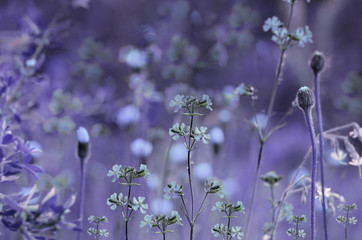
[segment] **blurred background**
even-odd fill
[[[109,223],[104,226],[110,233],[109,239],[119,239],[123,231],[123,220],[120,210],[112,211],[106,203],[107,198],[115,192],[125,192],[126,188],[112,182],[107,174],[114,164],[137,166],[146,162],[151,173],[150,181],[140,180],[141,186],[135,188],[134,194],[145,196],[151,214],[182,210],[179,199],[169,201],[163,200],[163,188],[172,181],[187,185],[187,153],[181,140],[173,141],[167,132],[175,122],[190,121],[179,113],[174,113],[169,103],[178,94],[197,96],[208,94],[213,101],[213,110],[196,119],[196,126],[207,126],[212,138],[208,145],[200,144],[193,154],[193,173],[197,205],[202,200],[204,181],[213,175],[223,182],[226,199],[233,202],[242,201],[248,214],[259,148],[258,129],[265,127],[267,109],[280,53],[280,47],[272,41],[270,32],[264,32],[262,27],[267,17],[278,16],[281,21],[287,22],[291,5],[281,0],[259,1],[216,0],[200,1],[174,0],[139,0],[135,1],[113,0],[1,0],[0,5],[0,76],[12,76],[16,84],[23,75],[28,77],[21,86],[19,98],[9,106],[11,129],[37,149],[42,149],[31,159],[48,174],[51,182],[61,185],[64,196],[79,192],[79,162],[75,154],[77,144],[76,129],[83,125],[91,135],[91,157],[87,164],[85,215],[107,216]],[[297,91],[302,85],[313,88],[314,78],[308,62],[313,52],[318,50],[324,53],[327,63],[321,77],[321,96],[325,130],[355,122],[360,124],[362,119],[362,48],[362,1],[323,0],[307,2],[301,0],[295,5],[290,30],[308,25],[313,33],[313,43],[302,48],[296,43],[287,51],[273,113],[270,123],[275,126],[282,117],[292,106]],[[297,107],[292,112],[285,120],[286,124],[272,135],[265,145],[260,174],[274,171],[283,177],[275,191],[276,198],[280,198],[311,145],[303,114]],[[362,207],[362,178],[359,174],[360,156],[352,155],[340,138],[326,139],[326,187],[345,198],[346,202]],[[264,224],[271,219],[270,190],[259,181],[249,239],[262,240]],[[204,211],[195,227],[195,237],[199,239],[212,239],[211,227],[222,220],[210,210],[219,197],[213,196],[207,200],[208,209]],[[303,191],[288,196],[287,201],[294,205],[294,214],[306,214],[308,222],[304,227],[309,237],[309,201],[303,203]],[[138,227],[143,217],[138,211],[131,223],[132,239],[161,239],[160,235],[144,231]],[[335,133],[352,143],[356,153],[361,153],[361,142],[352,133],[362,136],[351,125]],[[329,210],[329,233],[332,239],[343,239],[343,226],[334,220],[340,213],[337,208],[335,215]],[[168,239],[186,239],[189,233],[186,219],[183,215],[184,227],[170,227],[176,232],[168,235]],[[242,83],[256,89],[254,98],[234,94],[236,87]],[[283,219],[278,226],[276,239],[289,239],[285,232],[291,225]],[[360,222],[349,228],[350,239],[359,239],[362,227]],[[24,177],[16,182],[16,187],[32,187],[36,180]],[[16,234],[0,225],[1,239],[17,239]],[[75,238],[75,232],[63,229],[57,233],[56,239]],[[322,210],[317,207],[317,239],[321,239]],[[241,215],[233,222],[245,230],[247,215]],[[309,174],[311,166],[309,157],[303,167],[304,173]],[[77,207],[76,203],[67,218],[76,219]],[[352,214],[362,221],[361,211],[357,210]],[[336,207],[340,198],[331,194]],[[85,221],[86,229],[91,226]]]

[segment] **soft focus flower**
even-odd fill
[[[30,152],[30,155],[35,158],[38,158],[42,156],[43,152],[42,146],[37,142],[35,141],[29,141],[28,144],[28,148]]]
[[[146,227],[146,232],[147,232],[152,228],[153,224],[153,215],[148,215],[148,214],[144,216],[144,221],[142,220],[140,224],[141,229],[142,227]]]
[[[132,142],[130,148],[131,148],[131,152],[137,157],[148,157],[151,153],[153,149],[153,147],[151,143],[147,141],[140,138],[138,138]]]
[[[194,134],[194,138],[198,141],[202,140],[203,143],[206,144],[209,142],[207,141],[211,139],[211,137],[209,133],[207,133],[207,127],[202,127],[204,126],[200,127],[200,130],[197,126],[195,129]]]
[[[175,181],[172,181],[170,185],[169,183],[164,189],[165,195],[164,193],[164,198],[167,199],[173,199],[177,198],[181,193],[182,195],[182,186],[178,185]]]
[[[179,136],[185,136],[189,134],[190,128],[191,127],[187,126],[183,123],[180,125],[179,123],[175,123],[169,130],[169,134],[175,141],[177,140]]]
[[[142,68],[146,66],[148,61],[148,57],[147,53],[132,46],[127,46],[122,48],[121,48],[118,59],[119,59],[120,62],[122,62],[126,63],[129,67],[134,68]]]
[[[241,230],[241,227],[239,226],[235,226],[237,227],[232,227],[231,232],[231,236],[233,237],[237,237],[239,239],[243,239],[241,238],[245,235],[244,234]]]
[[[213,237],[218,237],[220,235],[224,235],[227,231],[227,227],[223,224],[217,224],[211,229],[211,233],[215,236]]]
[[[171,201],[165,199],[161,199],[157,198],[152,201],[150,205],[151,205],[151,209],[153,213],[158,214],[165,215],[169,213],[173,208],[173,205]]]
[[[171,100],[171,102],[169,106],[172,107],[174,107],[174,111],[175,113],[179,111],[183,106],[183,101],[184,95],[176,95],[174,100]]]
[[[123,196],[122,192],[121,194],[120,192],[118,196],[116,193],[113,193],[107,200],[107,205],[109,205],[111,209],[112,210],[116,210],[117,206],[123,206],[127,204],[128,196]]]
[[[271,17],[273,18],[267,18],[264,23],[263,27],[263,31],[266,32],[268,32],[270,30],[273,32],[278,30],[282,24],[282,22],[275,16]]]
[[[211,142],[215,144],[221,144],[223,143],[225,139],[224,137],[224,133],[222,129],[218,127],[215,127],[210,130],[211,140]]]
[[[108,177],[112,177],[112,182],[115,182],[121,175],[121,171],[120,171],[122,167],[122,165],[117,165],[117,164],[113,166],[111,171],[110,169],[107,175]]]
[[[217,201],[214,206],[213,205],[211,210],[214,211],[216,211],[220,213],[222,212],[223,208],[223,203],[221,201]]]
[[[219,121],[223,123],[226,123],[230,121],[232,117],[232,113],[228,110],[227,109],[223,109],[219,111],[218,117]]]
[[[194,175],[196,179],[202,182],[207,180],[208,178],[212,177],[213,173],[213,170],[211,164],[207,162],[201,162],[203,163],[199,163],[194,166]]]
[[[170,146],[169,157],[170,161],[173,162],[177,163],[186,162],[187,160],[187,150],[184,144],[185,143],[177,142],[173,144],[172,144],[171,148]]]
[[[83,127],[79,127],[77,131],[77,138],[78,142],[83,143],[89,143],[89,135],[87,130]]]
[[[226,178],[226,179],[222,181],[223,185],[223,191],[227,198],[231,199],[237,191],[238,187],[238,183],[233,179],[235,178]]]
[[[143,209],[148,209],[148,204],[144,203],[145,197],[143,197],[139,196],[137,200],[134,196],[133,198],[132,205],[132,209],[136,211],[139,209],[142,214],[144,214],[147,212]]]
[[[265,128],[267,125],[268,119],[266,114],[262,113],[257,113],[252,119],[251,121],[254,123],[255,127],[256,127],[261,130],[265,129]]]
[[[148,184],[149,188],[153,189],[157,189],[160,185],[160,181],[159,177],[155,174],[150,174],[149,179],[149,181],[147,181],[147,186]]]
[[[117,114],[116,121],[119,126],[127,126],[138,122],[140,118],[141,114],[138,108],[132,104],[130,104],[120,109]]]
[[[211,109],[212,104],[211,100],[209,96],[205,94],[203,94],[201,102],[206,101],[206,105],[205,107],[211,111],[213,111],[212,107]]]
[[[178,212],[179,211],[172,211],[171,214],[171,218],[174,217],[176,217],[177,221],[176,220],[176,224],[183,226],[182,221],[182,219]]]

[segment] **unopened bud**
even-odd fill
[[[304,111],[308,111],[313,107],[315,103],[315,99],[313,91],[308,87],[304,86],[299,89],[297,93],[298,106]]]
[[[87,131],[84,127],[79,127],[77,131],[77,133],[78,147],[77,152],[79,159],[83,160],[87,158],[89,155],[89,135]]]
[[[315,75],[319,73],[322,69],[323,70],[325,63],[325,59],[323,53],[319,52],[320,51],[315,51],[312,56],[310,63],[310,66],[313,71]]]

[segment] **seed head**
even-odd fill
[[[312,109],[315,103],[315,99],[313,91],[308,87],[304,86],[299,89],[297,93],[297,97],[298,105],[303,111],[308,111]]]
[[[319,72],[323,70],[325,63],[325,58],[323,54],[324,53],[318,52],[320,51],[315,51],[312,56],[310,63],[310,66],[313,71],[315,75],[319,73]]]
[[[77,154],[79,158],[82,161],[89,157],[89,151],[90,153],[89,146],[89,136],[88,132],[85,128],[81,127],[79,127],[77,131],[77,137],[78,143]]]

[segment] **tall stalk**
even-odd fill
[[[303,87],[299,89],[297,94],[298,104],[302,111],[303,111],[307,127],[309,132],[312,148],[312,166],[311,189],[311,218],[310,216],[311,222],[311,240],[315,240],[315,194],[316,172],[317,168],[316,164],[317,156],[317,147],[314,126],[311,111],[315,104],[315,98],[313,92],[309,87]]]
[[[325,187],[324,164],[324,148],[323,129],[323,125],[321,105],[320,94],[320,73],[324,66],[324,57],[320,52],[316,51],[313,55],[310,66],[313,70],[315,79],[314,80],[315,86],[316,108],[317,118],[317,122],[319,134],[319,144],[320,170],[321,176],[322,196],[323,218],[324,232],[325,240],[328,240],[327,221],[326,211],[325,192]]]

